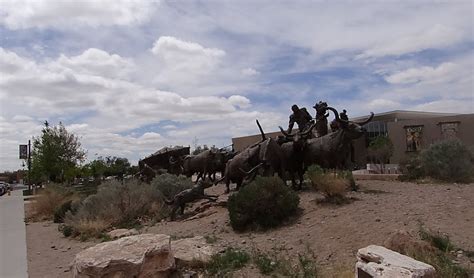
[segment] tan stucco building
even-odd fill
[[[367,146],[371,139],[381,135],[389,136],[394,145],[394,153],[389,162],[397,165],[407,154],[419,151],[433,143],[444,139],[453,138],[457,138],[468,146],[474,146],[474,114],[437,113],[433,112],[407,111],[398,110],[388,112],[375,114],[373,120],[364,126],[367,130],[366,136],[353,142],[353,151],[351,155],[351,159],[355,164],[361,168],[365,168],[367,153]],[[239,151],[250,145],[259,141],[262,136],[256,135],[232,138],[232,142],[235,150]],[[369,115],[350,119],[355,122],[366,120]],[[279,131],[266,134],[269,137],[276,138],[277,136],[282,135]]]

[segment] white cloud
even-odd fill
[[[33,121],[33,118],[29,116],[21,115],[15,115],[12,119],[12,121],[21,123],[25,122],[29,122]]]
[[[375,110],[379,111],[383,111],[394,110],[401,107],[400,103],[391,100],[385,99],[374,99],[367,104],[366,108],[370,110],[371,111]]]
[[[288,122],[289,108],[294,102],[308,107],[321,98],[340,108],[346,108],[351,116],[397,109],[438,109],[451,112],[472,110],[472,55],[466,55],[472,42],[472,4],[467,2],[445,3],[380,2],[362,6],[357,3],[326,3],[307,1],[296,6],[285,2],[274,2],[271,6],[263,2],[161,2],[158,9],[155,2],[138,0],[61,2],[28,0],[4,2],[0,15],[0,26],[5,26],[4,49],[0,48],[0,135],[1,163],[17,164],[17,144],[40,132],[42,122],[47,119],[53,124],[61,120],[82,137],[81,141],[90,154],[125,156],[133,160],[153,152],[165,145],[188,144],[196,137],[200,144],[229,145],[231,137],[259,133],[254,120],[259,119],[265,131],[272,131]],[[433,53],[440,54],[432,59],[426,59]],[[19,30],[35,27],[43,30]],[[358,54],[366,59],[354,59]],[[3,160],[4,153],[11,158]],[[438,50],[424,53],[428,49]]]
[[[251,76],[258,75],[261,73],[256,70],[252,68],[246,68],[242,70],[241,73],[246,76]]]
[[[462,100],[450,99],[442,99],[430,102],[420,104],[413,106],[409,108],[410,110],[421,111],[444,112],[448,112],[472,114],[474,111],[474,100],[471,96],[471,99]]]
[[[53,120],[73,121],[67,125],[68,130],[80,135],[82,144],[91,154],[123,156],[137,159],[154,151],[164,145],[189,144],[194,136],[198,136],[204,140],[211,138],[215,144],[227,144],[231,140],[229,136],[249,129],[248,123],[256,117],[256,112],[240,110],[251,107],[250,99],[239,95],[233,95],[229,97],[209,96],[184,97],[176,93],[158,90],[127,80],[120,79],[123,68],[134,63],[119,56],[110,54],[102,50],[90,49],[78,56],[70,57],[62,55],[56,60],[37,63],[14,53],[0,48],[0,61],[7,66],[1,68],[0,97],[4,104],[7,99],[9,106],[2,105],[1,113],[3,121],[0,126],[3,135],[0,139],[2,147],[2,156],[7,157],[8,163],[1,166],[11,169],[17,164],[14,159],[18,142],[39,134],[43,120],[47,119],[53,124]],[[167,135],[152,131],[142,134],[134,132],[131,136],[122,134],[140,127],[169,120],[175,121],[186,127],[166,126]],[[21,132],[12,132],[16,127],[29,126]],[[217,134],[204,133],[204,129]]]
[[[458,42],[463,38],[463,34],[458,30],[438,24],[428,29],[417,33],[414,33],[401,37],[394,36],[389,40],[384,41],[372,48],[366,50],[363,54],[358,56],[358,58],[377,57],[392,55],[398,56],[409,53],[419,52],[428,49],[438,49],[450,46]]]
[[[28,70],[28,69],[36,66],[34,62],[19,56],[15,53],[10,51],[4,50],[1,46],[0,48],[0,72],[6,74],[11,74],[11,75],[19,71],[24,70]],[[0,75],[0,80],[5,77],[4,75]]]
[[[226,52],[220,49],[214,48],[207,48],[197,43],[189,42],[172,37],[166,36],[162,36],[155,42],[151,51],[155,55],[157,59],[154,76],[154,83],[158,86],[168,86],[171,84],[178,87],[187,87],[190,89],[197,87],[198,84],[202,84],[202,79],[213,79]]]
[[[188,42],[169,36],[162,36],[155,42],[151,51],[156,55],[162,57],[166,60],[170,61],[181,60],[189,60],[189,55],[192,57],[198,56],[215,57],[220,57],[225,55],[225,51],[219,49],[213,48],[206,48],[199,44],[198,43]]]
[[[2,10],[0,13],[0,23],[11,29],[21,29],[34,27],[41,28],[54,28],[58,29],[67,28],[76,28],[79,26],[90,26],[127,25],[141,23],[147,21],[156,9],[158,1],[152,0],[85,0],[79,1],[65,0],[61,1],[51,0],[2,0]]]
[[[427,66],[415,68],[410,68],[390,75],[385,77],[386,81],[392,84],[404,84],[421,82],[426,81],[437,82],[446,81],[446,77],[451,77],[452,73],[458,69],[457,65],[453,63],[448,62],[442,64],[437,67],[429,67]]]
[[[55,66],[61,67],[65,69],[70,69],[78,73],[113,78],[125,78],[134,71],[135,67],[134,63],[131,60],[123,58],[116,54],[110,54],[102,50],[94,48],[89,48],[80,55],[72,57],[68,57],[64,55],[60,56]]]
[[[235,106],[242,108],[246,108],[250,107],[250,101],[248,98],[241,96],[237,95],[233,95],[228,98],[229,103],[230,103]]]

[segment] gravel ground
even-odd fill
[[[251,251],[258,250],[277,254],[289,258],[297,258],[297,253],[307,253],[308,248],[314,252],[319,269],[328,276],[335,271],[352,268],[356,260],[356,253],[358,249],[371,244],[381,245],[390,234],[401,229],[416,233],[421,222],[428,229],[446,234],[457,247],[467,250],[474,250],[474,184],[422,184],[387,181],[359,181],[360,191],[348,193],[348,197],[354,199],[351,203],[341,206],[317,204],[317,200],[322,198],[321,194],[308,190],[300,193],[302,212],[283,227],[264,232],[256,232],[234,233],[230,227],[226,208],[217,207],[209,208],[216,212],[204,218],[188,221],[161,222],[151,227],[143,228],[142,233],[161,233],[171,235],[176,238],[200,235],[216,238],[215,244],[224,247],[231,246]],[[28,269],[30,277],[69,277],[68,267],[77,252],[95,244],[94,242],[81,242],[64,238],[57,230],[57,224],[43,222],[27,224]],[[236,273],[235,277],[259,277],[258,270],[250,267]],[[208,190],[210,194],[224,194],[224,186],[220,185]],[[474,269],[472,261],[468,266]]]

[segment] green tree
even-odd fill
[[[368,156],[368,160],[372,162],[380,165],[380,172],[384,172],[386,163],[389,163],[390,158],[393,154],[394,147],[389,137],[380,135],[375,138],[371,141],[367,150]]]
[[[131,165],[127,158],[115,157],[111,157],[109,156],[105,158],[106,169],[104,174],[107,176],[115,176],[119,178],[119,179],[123,179],[124,175],[129,172]]]
[[[77,165],[85,159],[86,153],[82,148],[78,137],[72,133],[68,132],[61,122],[56,126],[50,127],[47,120],[40,136],[33,138],[32,163],[32,177],[35,182],[43,181],[64,182],[66,177],[71,178],[70,176],[75,174]]]
[[[95,179],[102,179],[107,168],[107,166],[103,158],[99,156],[99,158],[92,161],[91,161],[85,165],[84,164],[83,171],[87,176],[91,176]]]

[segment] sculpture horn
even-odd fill
[[[359,123],[357,123],[357,124],[362,126],[368,123],[373,119],[374,115],[374,113],[372,112],[370,112],[371,114],[367,120],[363,122]]]
[[[280,125],[279,128],[282,134],[286,137],[292,137],[295,135],[289,134],[285,131],[284,130]]]
[[[335,114],[335,118],[337,122],[343,122],[347,123],[347,121],[340,119],[338,111],[332,107],[327,107],[325,108],[331,111]]]
[[[312,124],[308,130],[299,134],[302,136],[305,136],[309,134],[309,132],[310,134],[312,130],[316,125],[316,123]]]
[[[241,168],[238,169],[247,176],[251,174],[256,170],[262,166],[263,164],[264,163],[259,163],[258,165],[254,167],[249,171],[247,172],[245,171]]]
[[[262,141],[265,141],[266,139],[265,133],[264,133],[262,128],[257,118],[256,122],[260,131],[262,137]]]

